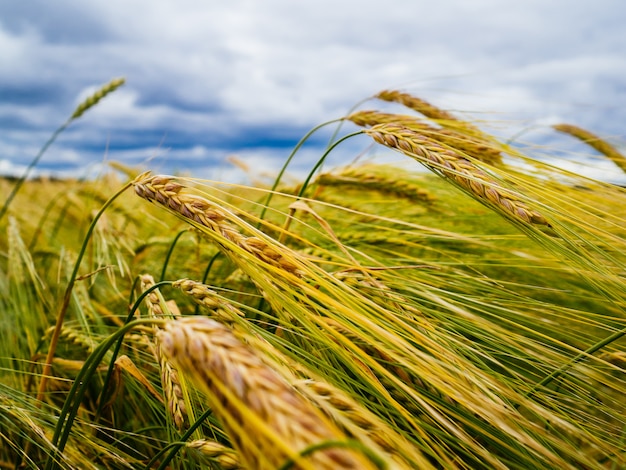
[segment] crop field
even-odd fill
[[[355,123],[373,144],[394,150],[407,162],[402,166],[358,162],[327,170],[322,163],[335,146],[354,135],[340,131],[306,178],[296,184],[283,178],[291,157],[271,185],[236,185],[176,175],[160,175],[116,163],[98,180],[0,179],[0,469],[82,469],[623,469],[626,463],[626,190],[551,166],[524,147],[499,140],[481,128],[408,93],[388,89],[340,120]],[[615,146],[588,131],[564,122],[553,129],[580,140],[626,173],[626,159]],[[124,82],[116,79],[83,102],[34,159],[31,170],[62,131]],[[398,114],[378,110],[390,102],[398,106]]]

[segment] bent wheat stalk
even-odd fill
[[[391,124],[380,124],[365,130],[376,142],[399,151],[417,160],[433,171],[448,178],[477,198],[521,221],[526,223],[550,226],[546,218],[539,212],[531,208],[509,189],[505,189],[495,180],[466,158],[451,150],[445,148],[411,129],[402,126]]]
[[[316,380],[303,379],[296,381],[293,385],[304,394],[308,396],[335,422],[349,434],[364,442],[371,441],[372,447],[376,447],[397,465],[398,470],[411,468],[430,469],[435,467],[412,445],[390,426],[339,389],[327,383]]]
[[[502,158],[501,153],[501,149],[497,148],[492,142],[485,140],[473,134],[469,135],[453,129],[439,128],[434,127],[419,120],[414,116],[385,113],[371,110],[362,110],[348,116],[346,119],[362,127],[370,127],[379,124],[392,124],[401,125],[416,131],[444,145],[443,146],[458,150],[478,160],[493,164],[501,163]]]
[[[185,187],[167,176],[151,176],[142,174],[133,182],[134,188],[137,195],[151,202],[155,202],[161,205],[190,222],[202,226],[218,236],[216,240],[220,247],[228,253],[232,253],[232,248],[228,246],[230,243],[251,254],[266,264],[299,277],[303,275],[294,259],[288,254],[287,250],[279,250],[261,238],[252,236],[246,237],[234,226],[228,222],[238,219],[234,215],[210,201],[200,196],[183,192]]]
[[[243,466],[258,469],[277,469],[289,459],[293,459],[299,469],[373,469],[373,465],[359,453],[347,448],[329,447],[304,457],[299,457],[299,453],[313,445],[347,438],[324,415],[293,388],[273,369],[266,365],[255,351],[238,340],[228,328],[216,321],[203,317],[185,317],[166,324],[164,329],[157,333],[165,354],[206,393],[211,405],[238,452]]]
[[[43,146],[14,186],[11,192],[0,209],[0,220],[1,220],[15,196],[28,177],[30,173],[38,163],[49,147],[53,144],[56,139],[72,122],[80,117],[89,109],[94,106],[107,95],[114,91],[125,83],[125,78],[117,78],[102,86],[102,87],[79,104],[69,119],[64,123],[54,132]]]

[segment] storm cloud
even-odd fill
[[[626,119],[626,4],[618,0],[569,2],[565,0],[508,2],[488,0],[426,2],[422,0],[399,0],[394,2],[342,1],[291,2],[284,0],[183,1],[169,2],[94,0],[89,2],[32,0],[27,2],[0,2],[0,172],[19,174],[56,127],[66,120],[80,100],[113,77],[124,76],[128,83],[72,125],[41,161],[40,172],[83,175],[106,158],[165,172],[182,171],[203,177],[236,178],[226,159],[234,154],[260,172],[278,169],[298,140],[313,126],[344,115],[351,107],[385,88],[400,88],[478,122],[488,130],[506,138],[520,133],[527,142],[554,142],[578,152],[590,152],[549,130],[552,123],[569,121],[622,144]],[[334,128],[316,135],[295,162],[294,169],[311,167]],[[347,162],[368,145],[367,139],[355,139],[337,148],[332,161]],[[617,170],[603,160],[599,165],[609,172]],[[362,107],[379,107],[380,103],[364,103]]]

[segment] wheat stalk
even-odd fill
[[[447,149],[427,138],[415,131],[402,126],[391,124],[380,124],[365,130],[376,142],[399,151],[417,160],[433,171],[450,179],[480,200],[486,202],[519,220],[527,223],[550,226],[546,218],[536,210],[532,209],[510,190],[504,188],[496,181],[470,161],[453,150]]]
[[[111,81],[81,103],[75,110],[71,117],[54,132],[25,170],[24,174],[20,177],[11,192],[5,200],[3,205],[0,209],[0,220],[3,218],[15,196],[26,180],[31,171],[38,163],[44,154],[57,138],[74,120],[78,118],[86,111],[98,103],[103,97],[112,92],[124,83],[126,79],[120,78]],[[43,382],[45,386],[45,380]]]
[[[582,128],[569,124],[563,124],[555,124],[551,127],[560,132],[565,133],[577,138],[607,157],[615,163],[622,171],[626,172],[626,157],[606,141],[594,134]]]
[[[178,371],[162,352],[162,348],[157,336],[155,336],[154,347],[154,355],[160,367],[161,373],[161,380],[167,408],[177,429],[182,430],[188,421],[185,400]],[[155,317],[164,317],[162,305],[163,300],[156,290],[152,290],[145,299],[150,316]],[[153,277],[148,274],[140,275],[141,290],[145,291],[149,288],[155,285]]]
[[[340,333],[361,349],[366,356],[385,366],[388,371],[404,383],[410,385],[413,389],[423,391],[452,406],[457,406],[455,400],[432,387],[421,378],[409,372],[402,367],[374,341],[366,341],[355,332],[345,327],[340,323],[328,317],[325,321],[329,327]],[[415,414],[422,414],[424,410],[419,410],[408,404],[404,398],[395,393],[396,387],[385,377],[378,377],[398,402],[402,402],[405,406],[410,407]],[[468,389],[471,386],[467,384]]]
[[[448,112],[437,107],[422,99],[416,97],[412,95],[395,90],[383,90],[376,95],[375,97],[382,100],[392,102],[396,102],[416,111],[431,119],[445,122],[448,121],[459,121],[456,117]]]
[[[606,361],[614,366],[618,369],[622,369],[623,372],[626,372],[626,351],[616,351],[612,352],[608,352],[602,353],[599,357],[599,359]]]
[[[303,275],[292,256],[288,256],[288,250],[279,250],[261,238],[252,236],[248,237],[243,235],[232,225],[227,221],[239,219],[222,208],[202,197],[183,192],[184,186],[175,182],[169,176],[149,176],[142,174],[133,183],[137,195],[149,201],[158,203],[185,219],[208,229],[218,236],[218,243],[222,249],[228,253],[232,253],[232,249],[224,241],[231,243],[251,254],[266,264],[299,277]]]
[[[373,276],[369,273],[361,271],[349,269],[349,270],[338,271],[333,273],[333,277],[340,280],[351,287],[364,288],[370,291],[372,296],[378,298],[391,305],[396,312],[402,312],[408,317],[413,319],[424,318],[423,313],[414,306],[413,302],[408,301],[407,299],[395,292],[381,281]],[[384,268],[391,271],[394,267],[386,267]]]
[[[379,124],[393,124],[400,125],[419,132],[440,143],[447,147],[458,150],[478,160],[493,164],[501,163],[501,151],[491,143],[474,135],[470,135],[464,134],[453,129],[436,128],[418,120],[415,116],[393,114],[380,112],[371,110],[363,110],[349,115],[346,119],[362,127],[370,127]]]
[[[300,395],[273,369],[267,366],[256,352],[240,342],[227,327],[220,323],[204,317],[186,317],[165,324],[165,328],[157,333],[165,353],[178,367],[195,380],[196,384],[207,393],[215,413],[222,423],[239,454],[244,466],[260,469],[276,469],[288,459],[296,459],[297,468],[326,469],[366,469],[374,467],[359,454],[346,448],[330,447],[313,453],[305,458],[299,458],[297,454],[312,445],[328,441],[342,440],[346,437],[313,406]]]

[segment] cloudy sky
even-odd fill
[[[72,124],[41,161],[40,171],[81,175],[97,169],[104,160],[115,160],[160,172],[186,172],[200,177],[233,180],[239,172],[226,158],[233,155],[248,164],[256,175],[277,170],[298,140],[313,126],[344,115],[352,106],[385,88],[400,88],[466,117],[480,120],[484,128],[506,138],[521,133],[521,141],[564,148],[580,155],[593,152],[550,130],[549,124],[566,121],[587,128],[621,146],[626,140],[626,3],[622,0],[398,0],[387,2],[368,0],[319,0],[307,2],[284,0],[181,0],[175,1],[121,0],[27,0],[0,2],[0,173],[20,173],[50,134],[70,115],[77,103],[113,77],[125,77],[128,83]],[[295,161],[294,171],[304,171],[318,158],[333,129],[312,139]],[[345,163],[367,148],[369,141],[358,137],[337,148],[330,162]],[[603,178],[620,173],[610,162],[583,159],[605,170]],[[360,108],[378,108],[382,104],[371,100]]]

